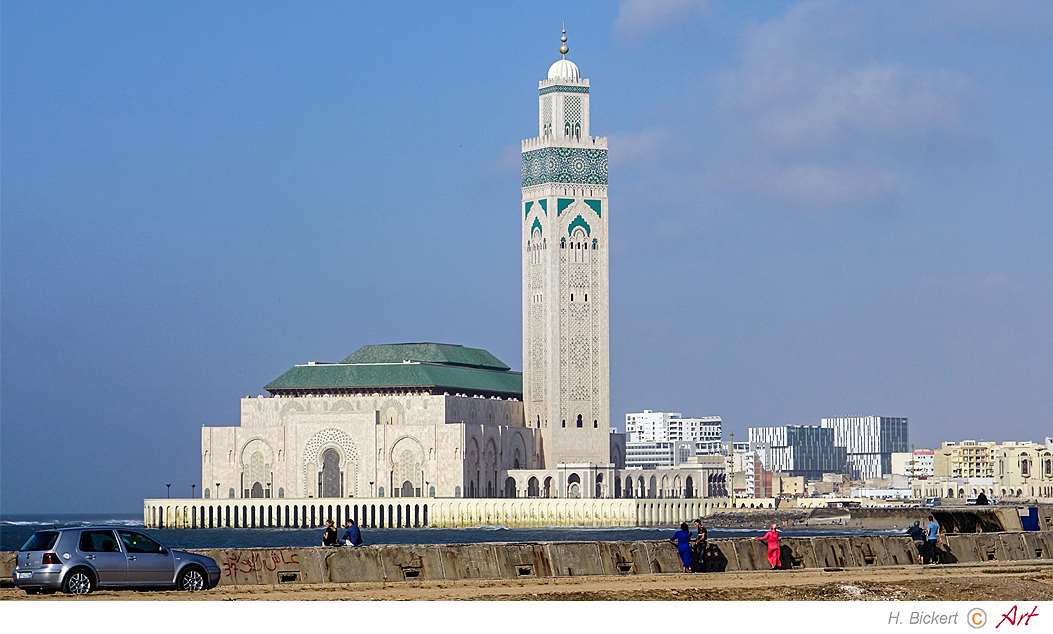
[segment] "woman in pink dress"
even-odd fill
[[[763,542],[767,542],[768,549],[767,556],[769,562],[773,569],[777,569],[781,568],[780,550],[778,533],[776,525],[773,523],[770,530],[763,536],[756,538]]]

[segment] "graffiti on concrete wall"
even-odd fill
[[[224,573],[223,577],[232,577],[238,573],[248,574],[254,572],[260,572],[264,571],[273,572],[280,566],[286,568],[291,565],[299,566],[298,553],[292,550],[280,550],[257,551],[226,551],[224,561],[219,563]]]

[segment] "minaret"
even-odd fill
[[[565,29],[559,51],[564,56],[549,67],[548,78],[539,83],[539,137],[522,141],[523,346],[525,419],[528,425],[540,428],[541,456],[545,468],[552,469],[560,463],[610,464],[607,150],[607,139],[590,137],[589,104],[589,79],[580,79],[578,67],[566,57],[568,49]]]

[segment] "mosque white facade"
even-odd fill
[[[649,471],[625,470],[625,435],[613,432],[610,423],[609,346],[609,214],[607,190],[607,140],[590,136],[590,84],[567,57],[565,34],[560,58],[539,84],[538,137],[522,141],[522,228],[523,374],[517,373],[485,351],[456,345],[424,343],[365,346],[340,362],[299,364],[266,386],[269,396],[242,399],[240,426],[201,428],[202,492],[208,498],[550,498],[705,498],[723,476],[723,466],[705,463]]]

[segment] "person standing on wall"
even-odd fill
[[[929,523],[926,529],[927,540],[926,541],[926,555],[927,563],[935,566],[938,562],[938,555],[937,546],[941,539],[939,524],[935,520],[933,515],[928,515]]]
[[[906,531],[911,538],[916,551],[919,564],[924,562],[925,553],[926,533],[925,529],[920,527],[920,521],[916,520]]]
[[[773,523],[769,531],[764,535],[756,539],[767,543],[767,558],[773,570],[782,568],[779,540],[779,535],[777,525]]]
[[[696,519],[694,522],[697,534],[693,546],[692,569],[695,572],[705,572],[705,554],[707,546],[707,529],[702,526],[701,519]]]
[[[676,543],[683,570],[686,574],[691,572],[691,551],[690,534],[688,524],[685,522],[680,525],[680,528],[669,541]]]

